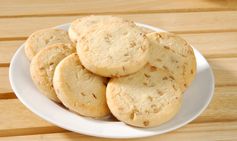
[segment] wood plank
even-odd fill
[[[236,95],[237,90],[237,86],[233,87],[216,87],[215,89],[215,93],[211,102],[208,107],[194,122],[204,122],[231,121],[237,121],[237,109],[236,111],[237,103],[237,93]]]
[[[190,34],[180,34],[180,36],[187,40],[190,43],[201,52],[204,56],[208,58],[229,57],[237,57],[237,32],[224,32],[222,33],[210,33]],[[21,41],[17,40],[15,41],[0,41],[0,66],[9,66],[10,60],[18,47],[25,41],[23,40]]]
[[[237,84],[237,65],[237,58],[218,58],[214,59],[208,59],[209,62],[213,70],[215,78],[216,86],[236,86]]]
[[[139,22],[148,24],[156,26],[169,31],[178,33],[209,32],[237,31],[237,11],[224,11],[220,12],[200,12],[178,13],[166,13],[144,14],[135,14],[117,15],[119,16]],[[59,17],[35,17],[13,18],[0,18],[0,40],[9,40],[14,38],[18,38],[23,39],[33,32],[40,29],[55,26],[61,24],[70,22],[80,16],[61,16]],[[17,27],[16,25],[17,22]]]
[[[215,0],[210,1],[204,0],[184,0],[180,1],[166,0],[159,1],[153,0],[145,0],[147,1],[141,0],[132,1],[122,0],[117,0],[112,2],[108,0],[92,1],[94,0],[73,0],[69,1],[61,0],[54,1],[42,0],[33,1],[29,0],[10,0],[8,1],[1,1],[0,10],[0,16],[16,16],[39,15],[55,15],[78,14],[111,13],[129,13],[152,12],[165,12],[200,11],[227,10],[232,9],[236,9],[237,5],[236,1],[232,0],[225,1]]]
[[[59,132],[64,130],[49,123],[34,114],[25,107],[19,100],[15,99],[9,99],[5,100],[0,100],[0,107],[1,111],[0,116],[0,136],[13,135],[31,134],[32,133],[36,134],[37,133]]]
[[[220,122],[216,123],[201,123],[189,124],[183,127],[172,132],[166,133],[167,134],[158,135],[150,137],[134,139],[117,139],[99,138],[88,136],[83,135],[71,132],[49,134],[47,134],[22,136],[4,137],[0,138],[1,141],[11,141],[13,140],[22,141],[73,141],[83,140],[84,141],[136,141],[175,141],[183,141],[188,139],[192,139],[192,141],[233,141],[237,140],[237,122]]]
[[[4,136],[17,135],[23,134],[22,130],[23,132],[24,130],[24,134],[31,134],[63,131],[61,128],[57,128],[53,125],[43,120],[28,110],[19,100],[15,99],[3,99],[5,100],[0,100],[0,110],[1,108],[0,116],[0,136]],[[237,105],[237,94],[236,96],[237,87],[218,87],[220,88],[216,88],[214,97],[207,109],[203,114],[202,114],[195,120],[191,123],[212,122],[213,122],[220,121],[218,122],[227,121],[237,121],[237,113],[236,109]],[[48,129],[47,132],[43,131],[47,129]],[[2,121],[8,121],[6,122],[1,122]]]
[[[214,72],[216,84],[216,86],[236,86],[237,84],[237,63],[237,58],[215,58],[211,59],[208,59],[209,62]],[[6,67],[0,67],[0,94],[2,94],[12,92],[12,91],[8,78],[8,68]]]
[[[8,77],[8,72],[9,68],[7,67],[0,67],[0,94],[4,94],[12,92],[12,91]]]
[[[2,66],[1,64],[5,64],[5,67],[7,63],[9,65],[11,59],[18,47],[23,43],[24,43],[25,40],[21,40],[23,41],[0,41],[0,64]]]
[[[210,58],[223,57],[237,57],[237,32],[225,32],[223,33],[211,33],[193,34],[180,34],[180,35],[197,49],[206,57]]]

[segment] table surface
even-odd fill
[[[97,15],[102,14],[116,15],[139,22],[149,24],[178,34],[188,41],[194,46],[206,57],[214,72],[216,81],[215,92],[213,99],[207,109],[196,119],[189,124],[172,132],[152,137],[137,139],[125,139],[127,140],[154,141],[167,140],[165,141],[178,140],[182,141],[186,139],[194,141],[199,140],[208,141],[219,140],[217,141],[237,140],[237,1],[233,0],[181,0],[177,1],[173,0],[138,0],[134,1],[126,0],[117,0],[113,2],[109,0],[91,1],[93,0],[74,0],[70,1],[64,0],[56,0],[52,1],[46,0],[39,0],[35,1],[29,0],[3,0],[0,5],[0,140],[7,141],[13,140],[22,141],[43,140],[71,141],[80,139],[100,141],[101,140],[110,140],[112,139],[97,138],[71,132],[56,126],[47,122],[31,112],[17,99],[12,90],[8,78],[8,73],[10,60],[16,50],[34,30],[50,27],[69,22],[79,17],[93,14]]]

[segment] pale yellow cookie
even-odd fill
[[[55,29],[49,28],[50,29],[45,29],[37,31],[31,34],[27,40],[26,39],[25,46],[25,53],[28,59],[30,60],[42,49],[48,46],[58,43],[71,43],[71,41],[69,37],[67,32],[63,30],[59,29]]]
[[[151,48],[151,52],[149,62],[152,65],[165,70],[169,72],[180,84],[183,91],[190,85],[195,76],[196,72],[196,61],[194,53],[192,47],[183,39],[175,34],[162,32],[163,33],[154,33],[156,32],[147,34],[147,36],[149,40]]]
[[[147,62],[149,53],[149,43],[146,37],[139,27],[137,27],[133,22],[127,21],[110,23],[109,21],[102,24],[97,27],[97,28],[92,30],[78,40],[77,47],[77,52],[83,65],[89,70],[94,73],[102,76],[109,77],[116,77],[123,76],[134,73],[141,69]]]
[[[41,92],[49,98],[57,102],[60,102],[56,95],[53,87],[53,83],[52,81],[55,68],[60,61],[67,56],[75,52],[75,46],[74,46],[71,44],[55,44],[50,46],[49,46],[46,48],[44,48],[34,57],[33,58],[30,65],[30,72],[33,80],[35,84]]]
[[[110,113],[106,101],[106,89],[107,79],[93,74],[84,68],[81,64],[79,58],[77,54],[72,54],[61,61],[56,68],[53,80],[53,84],[56,91],[58,97],[66,107],[75,112],[81,115],[86,116],[97,118],[106,116]]]
[[[103,24],[106,22],[114,23],[115,22],[121,22],[124,20],[121,18],[107,15],[103,16],[96,16],[93,15],[89,16],[77,19],[72,22],[70,27],[69,28],[69,35],[70,39],[74,42],[77,42],[78,38],[81,36],[85,35],[88,31],[97,27],[98,25]]]
[[[154,127],[166,122],[171,119],[176,115],[180,108],[182,100],[182,93],[178,83],[175,81],[171,75],[163,70],[147,64],[143,69],[136,73],[125,77],[115,78],[111,79],[107,85],[106,94],[107,102],[110,110],[115,117],[120,120],[130,125],[141,127]]]

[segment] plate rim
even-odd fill
[[[199,53],[205,60],[209,68],[211,81],[212,81],[212,85],[210,86],[211,90],[211,93],[205,104],[199,112],[196,112],[195,116],[192,117],[181,124],[179,124],[168,129],[160,131],[161,132],[153,132],[148,134],[132,135],[124,135],[112,134],[112,135],[96,133],[96,132],[93,133],[80,130],[81,131],[75,130],[76,129],[66,127],[59,123],[55,122],[51,119],[48,117],[47,117],[41,113],[37,112],[37,110],[26,103],[26,101],[18,93],[16,89],[17,89],[14,83],[14,79],[12,77],[13,70],[12,69],[15,59],[25,44],[25,41],[17,50],[14,54],[10,62],[9,71],[9,76],[10,84],[13,90],[13,91],[17,97],[28,109],[41,118],[46,121],[60,127],[70,131],[91,136],[106,138],[118,138],[116,139],[123,138],[138,138],[152,136],[161,134],[169,132],[177,129],[189,123],[195,119],[206,109],[210,102],[213,97],[215,88],[215,79],[213,71],[211,67],[205,57],[195,48],[190,44],[194,51],[195,52]],[[168,32],[164,30],[153,26],[141,23],[135,23],[139,26],[147,28],[152,30],[155,32]],[[62,28],[62,27],[70,25],[70,23],[66,23],[53,27],[54,28]]]

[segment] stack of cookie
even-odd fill
[[[145,30],[137,26],[134,22],[117,17],[109,16],[89,16],[73,21],[68,32],[58,29],[46,29],[35,32],[27,39],[25,46],[25,51],[26,55],[31,61],[30,70],[32,78],[35,84],[42,93],[55,102],[61,103],[70,110],[87,117],[100,118],[107,116],[111,113],[119,120],[130,125],[140,127],[153,127],[164,123],[174,117],[179,110],[182,102],[183,93],[191,83],[195,76],[196,70],[196,62],[193,50],[187,42],[178,36],[170,33],[146,33]]]

